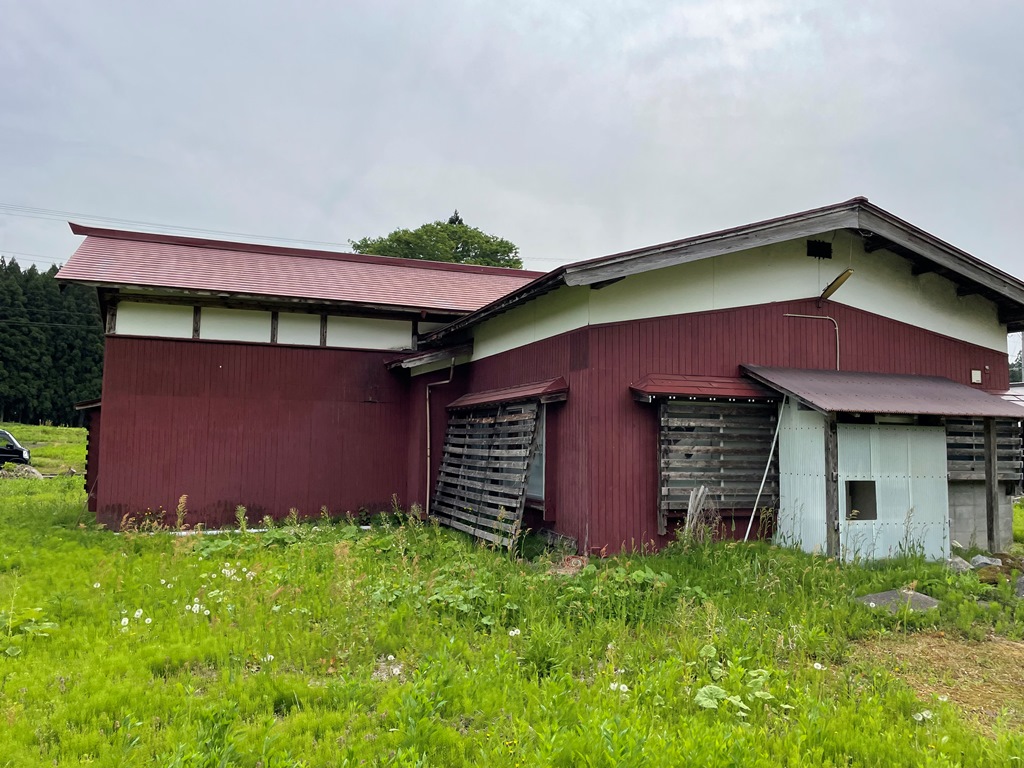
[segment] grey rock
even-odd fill
[[[955,573],[964,573],[972,570],[972,565],[968,561],[957,555],[952,555],[946,562],[946,568]]]
[[[855,598],[860,602],[872,608],[885,609],[894,614],[900,612],[906,607],[913,611],[925,611],[939,606],[939,601],[929,596],[910,590],[900,589],[871,594]]]
[[[998,558],[988,557],[980,554],[973,557],[970,562],[971,566],[975,569],[979,569],[988,566],[994,566],[998,567],[1002,565],[1002,561]]]

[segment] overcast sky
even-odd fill
[[[721,0],[668,3],[524,0],[512,3],[439,0],[429,2],[143,2],[0,0],[0,252],[46,263],[64,261],[78,242],[61,218],[14,217],[11,205],[183,227],[338,243],[446,217],[457,207],[468,223],[518,243],[527,266],[535,270],[862,196],[1017,276],[1024,275],[1020,230],[1024,197],[1024,2]]]

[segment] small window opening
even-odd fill
[[[853,480],[846,482],[847,521],[877,520],[877,501],[875,481]]]

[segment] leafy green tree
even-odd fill
[[[1015,383],[1024,382],[1024,366],[1022,366],[1022,352],[1020,349],[1015,357],[1016,358],[1010,361],[1009,371],[1010,375],[1010,381]]]
[[[383,237],[368,237],[349,242],[356,253],[412,259],[521,269],[523,265],[516,245],[509,241],[466,225],[457,209],[447,221],[437,221],[423,225],[414,230],[398,229]]]

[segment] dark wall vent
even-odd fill
[[[820,259],[832,259],[832,243],[827,241],[815,240],[807,240],[807,256]]]

